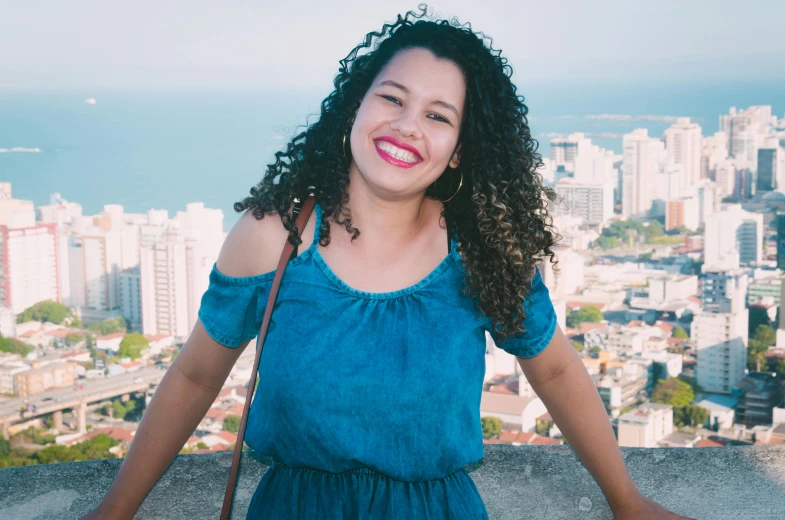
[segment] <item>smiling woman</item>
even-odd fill
[[[410,12],[366,37],[341,63],[334,90],[322,103],[321,118],[279,152],[263,178],[234,209],[244,214],[226,239],[201,302],[196,326],[150,402],[120,473],[100,511],[129,518],[212,404],[239,354],[260,331],[268,300],[274,308],[258,365],[259,382],[247,418],[247,445],[272,459],[250,502],[248,519],[488,519],[485,505],[465,466],[482,459],[484,452],[479,409],[485,372],[486,334],[491,334],[500,348],[517,357],[532,385],[599,482],[615,509],[638,519],[654,507],[640,498],[627,474],[599,395],[585,390],[592,381],[556,323],[556,315],[536,264],[552,259],[557,237],[546,206],[555,197],[537,172],[540,160],[526,120],[527,109],[510,80],[511,68],[478,34],[454,22],[420,20]],[[301,247],[289,258],[285,274],[277,272],[282,248],[287,241]],[[309,197],[301,215],[294,205]]]

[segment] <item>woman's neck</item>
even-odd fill
[[[347,208],[351,211],[352,225],[361,231],[361,236],[353,243],[377,250],[393,247],[405,246],[413,241],[432,224],[430,220],[439,212],[435,206],[438,202],[426,198],[422,195],[405,199],[389,200],[378,196],[365,186],[361,179],[357,181],[351,179],[347,188],[349,197]]]

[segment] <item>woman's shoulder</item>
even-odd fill
[[[216,263],[216,268],[223,274],[233,277],[244,277],[255,276],[273,271],[277,268],[283,248],[287,241],[289,233],[283,225],[279,213],[265,214],[262,219],[257,219],[249,208],[240,218],[226,237]],[[309,247],[313,238],[315,210],[311,215],[302,234],[303,243],[298,249],[299,255]]]

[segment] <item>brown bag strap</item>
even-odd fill
[[[245,429],[259,363],[268,327],[282,277],[295,246],[287,240],[280,258],[268,298],[263,321],[257,338],[256,355],[246,395],[244,407],[236,442],[229,479],[226,490],[220,520],[228,520],[231,508],[242,449]],[[315,197],[311,194],[306,200],[296,219],[296,224],[298,231],[298,236],[302,235],[303,230],[315,205]],[[295,199],[296,204],[300,201]]]

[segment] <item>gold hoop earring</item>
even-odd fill
[[[342,141],[342,145],[343,155],[346,160],[348,160],[348,158],[346,154],[345,145],[346,137],[347,133],[344,133]],[[352,118],[349,123],[350,130],[352,126],[354,122],[354,118]]]
[[[461,171],[461,175],[458,188],[454,194],[449,198],[445,200],[436,199],[443,203],[449,202],[451,200],[455,197],[461,188],[462,186],[463,176],[462,169]]]

